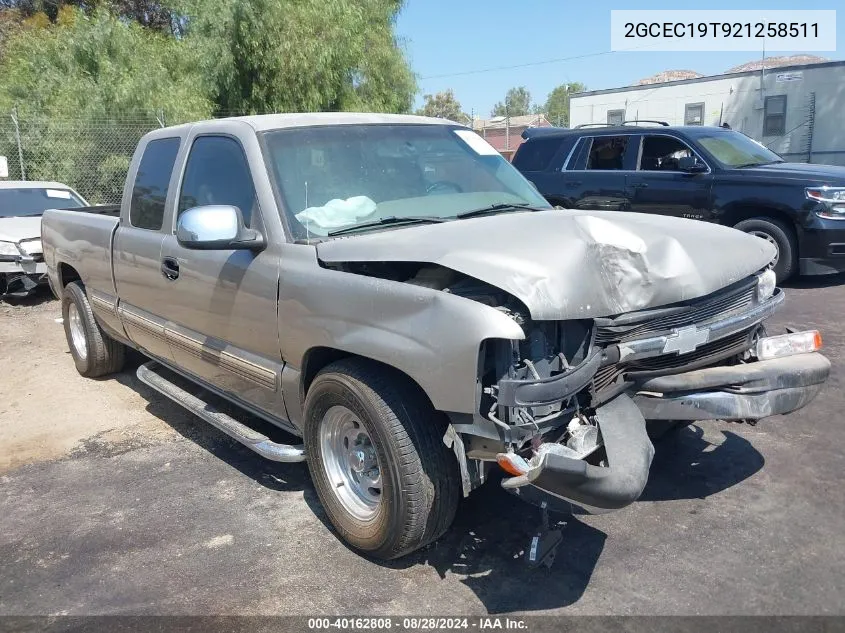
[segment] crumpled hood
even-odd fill
[[[0,217],[0,241],[13,242],[19,242],[22,240],[39,238],[41,234],[41,216],[31,216],[29,217],[8,217],[4,218]]]
[[[534,320],[560,320],[606,316],[664,305],[709,294],[764,268],[776,253],[772,244],[728,227],[693,220],[623,212],[552,210],[535,212],[516,212],[346,237],[317,244],[318,257],[325,262],[364,261],[407,261],[439,264],[494,285],[514,295],[527,306]]]

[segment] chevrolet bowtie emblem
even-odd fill
[[[709,328],[699,329],[695,325],[677,329],[673,334],[669,335],[663,349],[663,353],[677,352],[683,354],[695,351],[697,347],[709,341]]]

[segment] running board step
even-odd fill
[[[140,381],[177,403],[250,449],[267,459],[278,462],[300,462],[305,460],[304,446],[300,445],[290,445],[275,443],[264,435],[218,410],[210,404],[175,384],[159,373],[163,367],[155,361],[150,361],[138,367],[136,374]]]

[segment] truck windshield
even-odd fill
[[[4,189],[0,187],[0,217],[41,216],[46,209],[57,208],[64,209],[84,206],[84,202],[67,189],[35,188]]]
[[[294,128],[269,132],[265,134],[266,159],[277,182],[292,231],[296,238],[327,235],[360,224],[362,232],[421,223],[426,218],[450,220],[465,212],[497,205],[494,212],[523,212],[525,206],[550,208],[548,203],[519,172],[478,135],[466,129],[444,125],[405,125],[346,125]],[[406,218],[415,218],[415,222],[379,222],[385,218]]]
[[[725,167],[735,168],[748,167],[784,162],[782,158],[767,148],[743,134],[734,131],[699,135],[695,136],[699,143],[718,161]]]

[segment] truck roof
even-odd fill
[[[413,115],[374,113],[334,112],[319,112],[315,113],[290,113],[244,116],[202,121],[166,128],[170,130],[225,121],[241,121],[247,123],[257,132],[278,129],[300,127],[334,125],[371,124],[417,124],[440,125],[456,125],[456,123],[445,119]]]
[[[53,189],[72,189],[68,185],[56,182],[48,181],[10,181],[0,180],[0,189]]]

